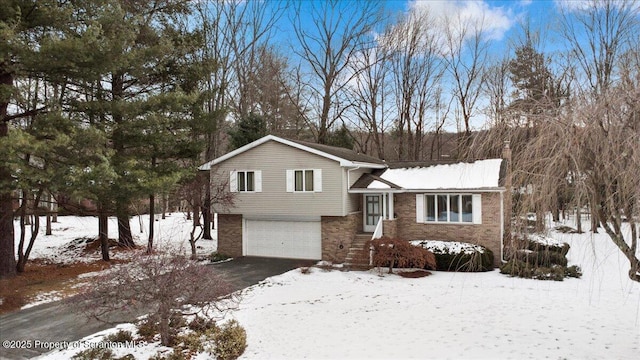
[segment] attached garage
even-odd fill
[[[303,221],[297,220],[269,220],[245,219],[243,226],[243,255],[248,256],[273,257],[284,258],[311,259],[318,260],[322,258],[321,224],[320,219]]]

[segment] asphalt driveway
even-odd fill
[[[33,344],[37,342],[50,342],[75,341],[99,331],[112,327],[111,325],[88,319],[69,308],[66,303],[58,301],[0,316],[0,339],[4,343],[0,348],[0,359],[28,359],[50,351],[47,349],[33,346],[29,348],[13,349],[5,347],[5,341],[26,340]],[[231,283],[234,290],[239,290],[258,283],[266,278],[281,274],[298,267],[313,265],[315,261],[268,258],[243,257],[226,262],[208,265],[212,271],[221,272],[226,279]],[[124,322],[130,320],[125,318],[120,319],[116,318],[115,321]]]

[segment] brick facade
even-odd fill
[[[383,235],[387,237],[394,238],[398,237],[397,226],[397,219],[392,219],[388,220],[383,220]]]
[[[363,217],[362,212],[356,212],[343,217],[339,216],[325,216],[321,217],[322,251],[322,259],[334,262],[343,262],[354,239],[356,234],[362,230],[363,222]]]
[[[218,214],[218,252],[232,257],[240,257],[243,255],[242,246],[242,239],[243,219],[243,215],[223,214]]]
[[[321,218],[322,252],[322,259],[335,262],[343,262],[356,234],[362,230],[362,212],[356,212],[343,217],[337,216],[325,216]],[[243,253],[242,243],[243,215],[222,214],[218,214],[218,252],[233,257],[241,257]]]
[[[482,193],[482,224],[450,224],[416,223],[416,193],[400,193],[394,195],[394,208],[397,219],[383,221],[383,232],[385,236],[396,237],[407,240],[425,239],[430,240],[459,241],[482,245],[490,249],[494,254],[494,265],[499,266],[501,258],[501,217],[500,209],[501,193]],[[362,212],[357,212],[344,216],[321,216],[322,259],[335,262],[344,262],[347,254],[356,234],[362,232],[363,222]],[[243,219],[242,215],[218,214],[218,252],[234,257],[243,256],[242,239]]]
[[[416,193],[403,193],[395,195],[395,211],[398,217],[396,221],[397,227],[397,236],[402,239],[409,240],[418,240],[422,239],[429,240],[458,241],[482,245],[490,249],[494,255],[494,263],[497,267],[500,263],[501,253],[501,214],[500,209],[501,193],[482,193],[482,224],[450,224],[416,223]]]

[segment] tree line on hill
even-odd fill
[[[630,278],[640,281],[636,223],[640,181],[634,170],[640,168],[639,140],[640,50],[638,40],[638,7],[632,2],[596,0],[558,8],[559,50],[547,50],[543,30],[525,21],[503,54],[493,55],[487,21],[480,17],[473,21],[456,15],[441,16],[418,6],[399,15],[385,13],[384,3],[372,1],[257,2],[161,0],[91,0],[58,1],[1,0],[0,5],[0,162],[0,278],[16,275],[14,239],[15,191],[30,194],[22,204],[35,209],[43,193],[92,200],[97,208],[104,259],[108,261],[107,216],[117,216],[120,245],[133,245],[129,218],[132,204],[148,198],[152,217],[157,197],[182,195],[204,218],[203,237],[210,237],[211,214],[217,203],[233,203],[220,186],[211,188],[206,177],[196,175],[196,166],[267,134],[342,146],[390,161],[463,160],[500,156],[504,141],[511,141],[515,214],[558,212],[571,206],[591,211],[595,231],[600,225],[630,262]],[[290,50],[283,50],[279,33],[284,22],[291,28]],[[472,124],[484,118],[485,125],[480,131]],[[147,248],[153,249],[153,231],[151,227]],[[623,222],[628,222],[633,233],[627,234]]]

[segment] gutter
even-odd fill
[[[458,189],[408,189],[402,188],[398,189],[388,188],[382,188],[352,189],[348,191],[351,193],[378,193],[382,192],[389,193],[413,193],[436,194],[443,194],[441,193],[454,194],[481,193],[499,193],[504,194],[506,188],[500,187],[498,188],[480,188]]]

